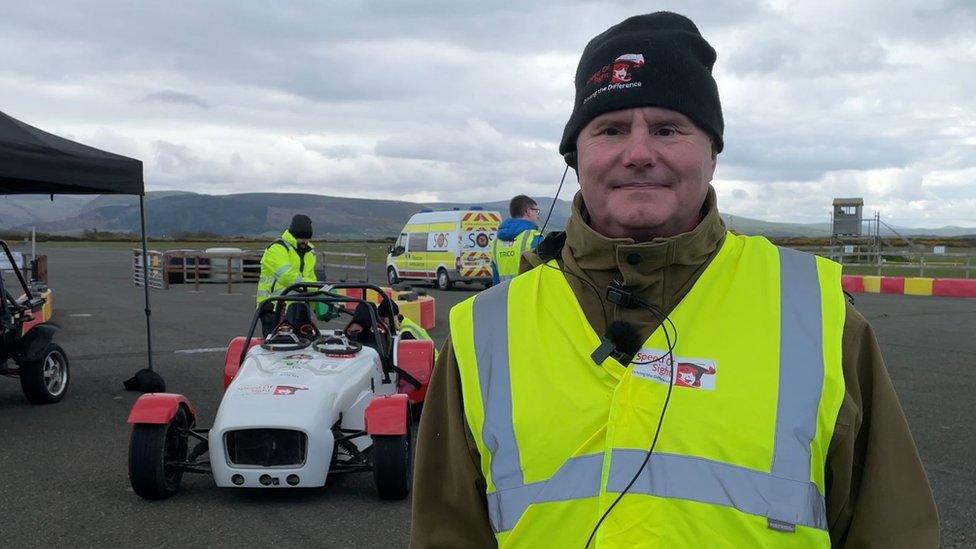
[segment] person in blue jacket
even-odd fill
[[[493,281],[494,285],[511,278],[518,274],[521,255],[526,252],[535,249],[542,237],[541,233],[538,228],[540,209],[533,199],[524,195],[517,195],[510,201],[509,210],[511,217],[503,221],[499,227],[496,237],[492,245],[492,259]]]

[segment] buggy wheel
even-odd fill
[[[388,277],[388,281],[391,286],[398,284],[400,280],[398,276],[394,267],[390,266],[387,271]]]
[[[373,436],[372,456],[374,481],[380,498],[387,500],[399,500],[405,498],[410,492],[412,463],[409,420],[406,435],[379,435]]]
[[[69,381],[69,367],[68,360],[62,348],[53,342],[47,345],[40,359],[24,363],[19,365],[21,387],[24,394],[31,403],[38,404],[47,404],[59,402],[65,395]]]
[[[449,275],[445,269],[442,268],[437,271],[436,285],[438,289],[443,290],[448,290],[452,287],[454,283],[450,280]]]
[[[129,472],[130,482],[136,494],[146,499],[155,500],[168,498],[177,492],[184,472],[174,464],[186,461],[188,450],[188,437],[184,431],[190,427],[188,417],[184,408],[180,407],[168,424],[134,424],[129,451]]]

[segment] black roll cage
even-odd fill
[[[276,304],[288,302],[321,303],[349,303],[366,304],[370,320],[374,327],[379,326],[380,316],[376,305],[365,299],[368,295],[367,291],[375,291],[382,300],[390,300],[389,296],[377,285],[366,283],[341,283],[331,284],[324,282],[298,282],[287,287],[278,295],[269,297],[261,302],[255,311],[247,337],[239,358],[239,364],[243,364],[260,319],[260,313],[266,304]],[[378,352],[384,374],[384,382],[390,382],[389,374],[396,372],[399,376],[419,389],[421,384],[417,379],[395,365],[393,359],[393,332],[396,320],[393,314],[393,309],[391,305],[386,316],[388,328],[383,337],[376,338]],[[364,289],[364,298],[358,298],[332,293],[333,289]]]

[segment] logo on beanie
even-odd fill
[[[612,84],[626,83],[631,81],[632,77],[630,72],[641,68],[645,62],[642,54],[625,54],[616,58],[613,63],[606,65],[596,72],[588,79],[587,84],[592,85],[600,85],[608,81]]]
[[[645,65],[644,55],[631,53],[618,56],[612,63],[603,67],[592,75],[587,81],[587,85],[605,85],[596,90],[583,100],[584,104],[601,93],[612,90],[634,88],[641,88],[641,82],[632,82],[634,72]]]

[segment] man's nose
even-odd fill
[[[656,165],[659,160],[659,156],[658,145],[646,129],[630,132],[626,141],[622,160],[627,167],[633,167],[637,168],[650,167]]]

